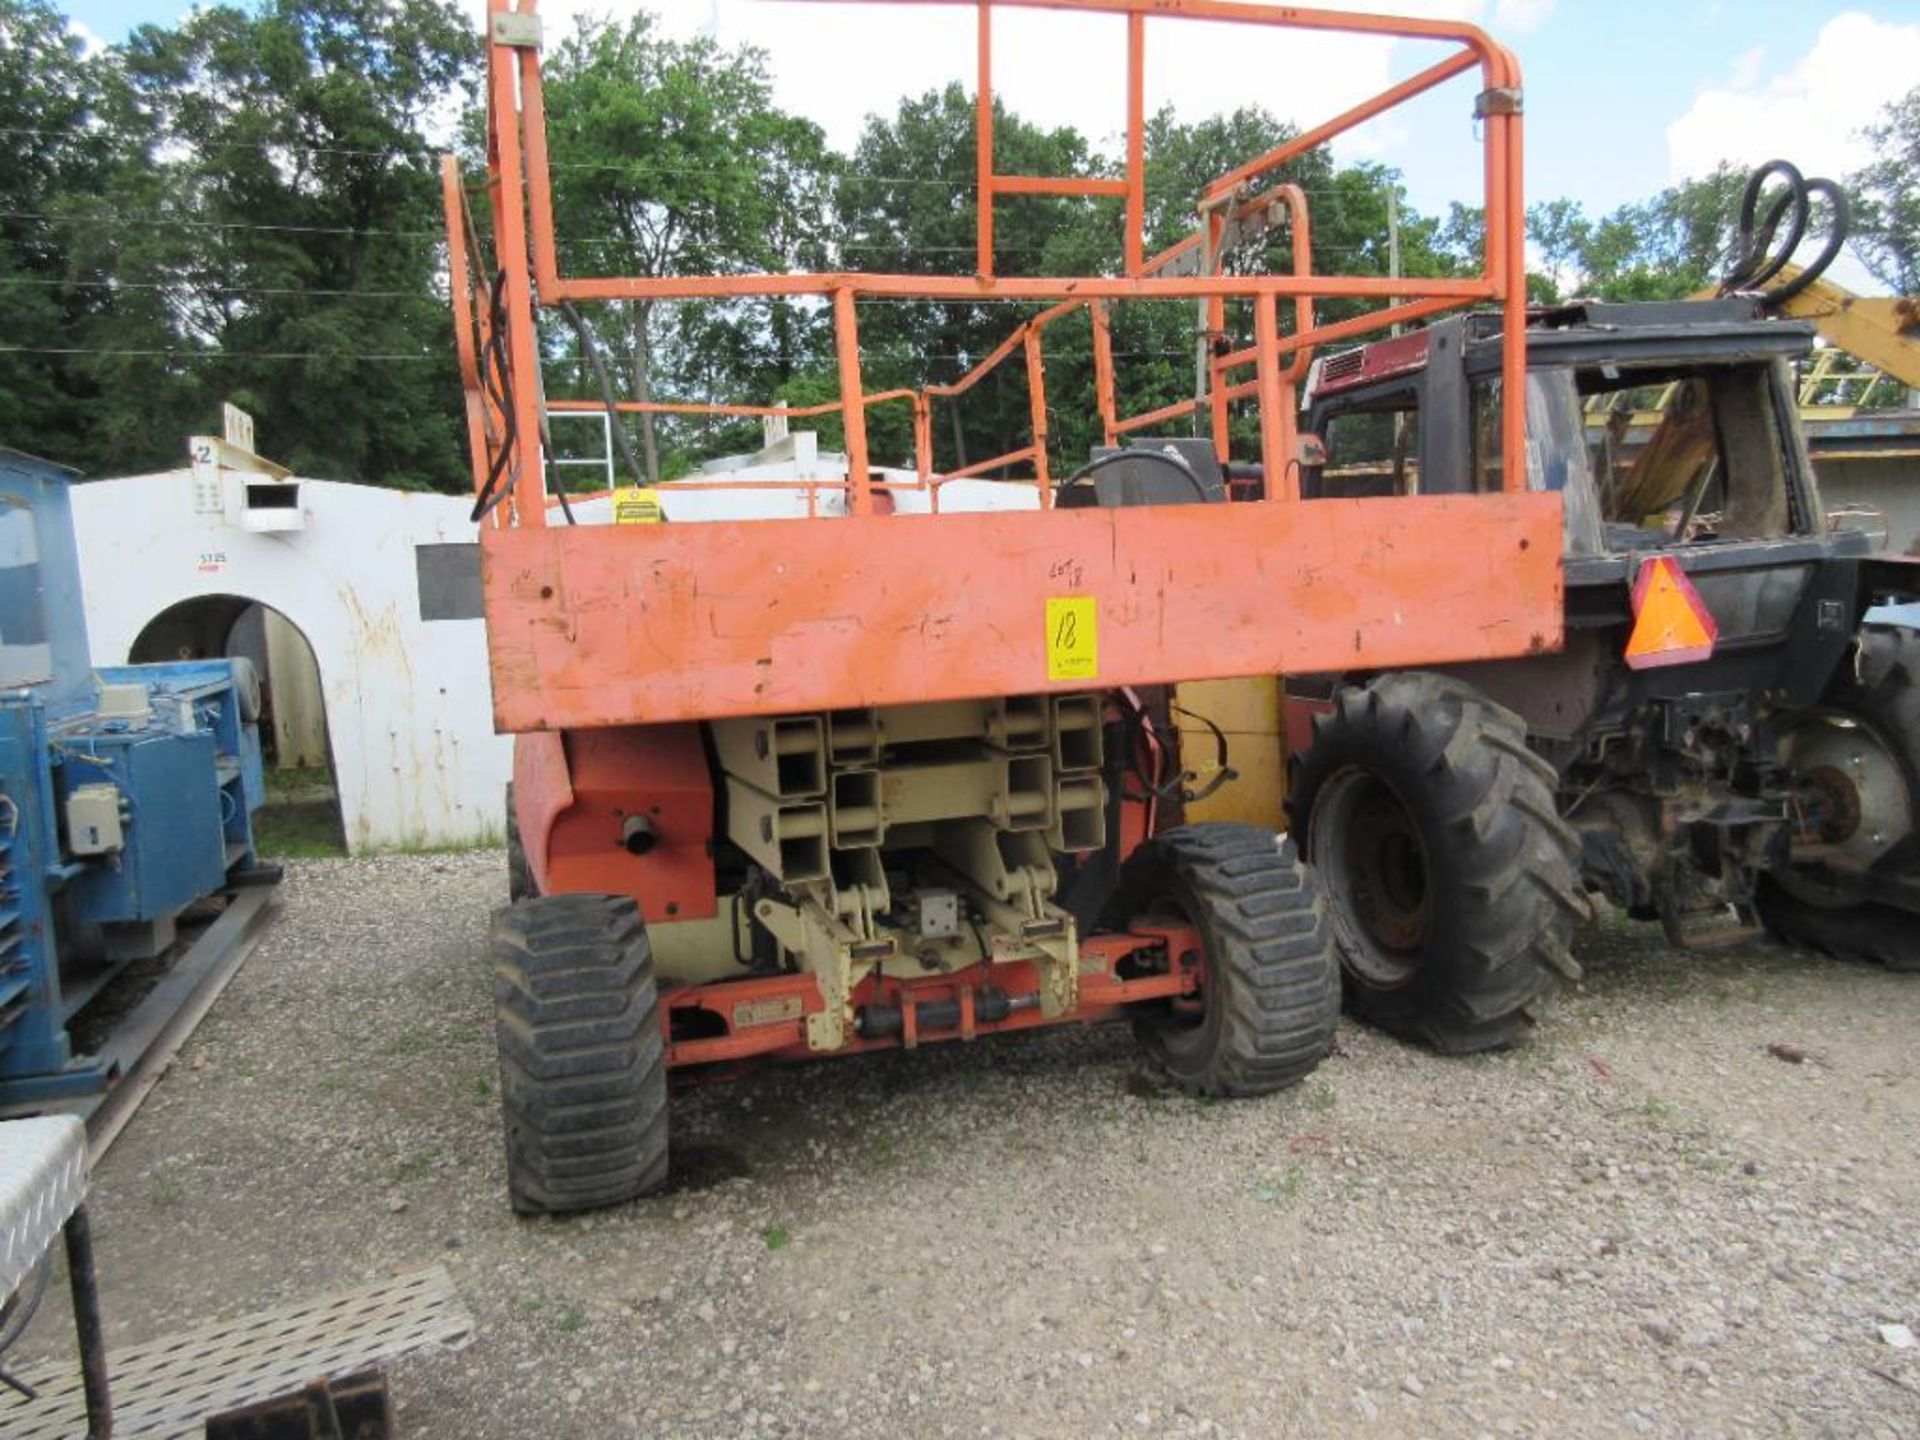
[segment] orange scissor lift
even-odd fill
[[[1508,391],[1524,387],[1520,90],[1514,57],[1471,26],[1206,0],[977,0],[977,267],[956,277],[855,272],[646,277],[568,276],[558,270],[534,0],[490,16],[488,200],[495,257],[484,264],[456,165],[443,172],[496,720],[517,737],[509,822],[515,900],[496,917],[492,950],[512,1200],[524,1212],[614,1204],[659,1186],[667,1176],[667,1075],[1131,1015],[1145,1047],[1176,1085],[1207,1094],[1262,1094],[1298,1080],[1326,1053],[1337,1013],[1338,981],[1316,885],[1288,843],[1247,826],[1180,824],[1183,774],[1166,688],[1179,682],[1494,658],[1558,646],[1561,631],[1560,500],[1542,492],[1298,504],[1294,392],[1315,347],[1480,302],[1504,306]],[[553,508],[540,372],[542,312],[586,302],[778,296],[830,305],[846,444],[843,476],[774,482],[806,493],[802,517],[588,524]],[[1216,23],[1430,40],[1446,50],[1429,68],[1219,178],[1200,197],[1195,235],[1158,256],[1144,254],[1144,79],[1149,37],[1161,25]],[[1482,274],[1443,280],[1314,274],[1305,195],[1260,177],[1396,105],[1470,72],[1479,76],[1487,243]],[[994,12],[1015,5],[1073,11],[1125,29],[1128,59],[1125,174],[1097,180],[998,174],[994,161],[991,67]],[[1024,303],[1028,317],[964,379],[947,386],[868,394],[861,379],[860,306],[899,299]],[[1123,202],[1123,239],[1111,273],[1056,277],[996,274],[995,201],[1017,195],[1105,197]],[[1130,418],[1115,411],[1112,307],[1171,299],[1205,307],[1208,385],[1200,398]],[[1080,485],[1105,459],[1059,481],[1049,475],[1044,340],[1049,325],[1084,309],[1092,318],[1095,406],[1104,440],[1163,484]],[[1016,355],[1027,370],[1033,439],[1014,453],[943,475],[933,467],[931,414]],[[1228,275],[1219,260],[1229,236],[1262,215],[1292,227],[1292,273]],[[882,403],[912,406],[913,462],[882,469],[868,455],[866,411]],[[754,415],[768,407],[611,401],[614,410]],[[1359,318],[1317,324],[1313,302],[1331,296],[1380,302]],[[1258,418],[1257,454],[1233,456],[1229,419],[1247,405]],[[1210,432],[1200,452],[1140,436],[1179,420]],[[1522,453],[1524,406],[1506,407],[1506,453]],[[967,477],[1024,470],[988,497]],[[660,486],[669,499],[728,481]]]

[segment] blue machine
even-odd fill
[[[257,864],[251,819],[264,794],[258,730],[259,683],[247,661],[201,661],[94,669],[90,660],[70,502],[72,472],[0,447],[0,1106],[40,1104],[103,1091],[121,1066],[108,1044],[92,1055],[79,1054],[70,1030],[76,1017],[125,964],[169,952],[180,912],[204,897],[279,873]]]

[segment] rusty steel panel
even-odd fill
[[[507,529],[482,532],[483,576],[498,728],[510,732],[714,718],[1282,673],[1431,664],[1512,656],[1559,646],[1562,631],[1561,502],[1550,493],[765,521]]]

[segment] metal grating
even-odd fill
[[[471,1335],[473,1322],[444,1267],[438,1265],[347,1293],[288,1305],[109,1353],[115,1435],[126,1437],[193,1437],[202,1435],[206,1415],[285,1394],[318,1379],[334,1379],[433,1344],[445,1345]],[[24,1378],[40,1392],[34,1403],[0,1391],[0,1432],[14,1440],[68,1440],[87,1431],[78,1365],[48,1365]]]
[[[1364,348],[1357,347],[1325,357],[1321,373],[1322,384],[1347,379],[1360,374],[1365,358]]]

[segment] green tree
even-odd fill
[[[66,243],[53,214],[65,197],[97,187],[103,158],[102,140],[95,123],[102,62],[89,59],[63,16],[44,0],[0,0],[0,412],[8,417],[7,443],[71,464],[87,465],[90,388],[72,348],[93,296],[69,283]]]
[[[975,102],[958,84],[903,100],[892,119],[871,119],[847,162],[837,190],[834,214],[838,254],[847,268],[924,275],[970,274],[976,265]],[[980,361],[1039,306],[965,302],[863,304],[859,311],[866,388],[952,382]],[[1097,254],[1118,248],[1118,203],[1024,196],[1006,198],[995,208],[995,270],[1008,276],[1081,273],[1098,269]],[[1024,367],[1016,354],[960,399],[935,402],[935,465],[948,470],[1008,453],[1028,442],[1030,426]],[[1082,178],[1112,173],[1076,130],[1034,127],[995,102],[995,164],[1000,173]],[[1090,341],[1085,321],[1072,321],[1049,329],[1047,379],[1058,449],[1084,451],[1091,407],[1091,370]],[[871,416],[871,448],[876,458],[903,462],[912,449],[908,414],[903,407],[884,407]],[[830,367],[824,367],[787,392],[795,402],[831,392]]]
[[[975,255],[973,100],[957,85],[904,102],[893,118],[870,122],[841,183],[838,221],[849,264],[915,273],[967,273]],[[1336,166],[1325,149],[1314,149],[1260,180],[1262,185],[1292,180],[1309,192],[1316,270],[1379,275],[1388,272],[1389,192],[1398,203],[1404,275],[1455,274],[1459,262],[1441,245],[1439,226],[1407,207],[1397,174],[1379,165]],[[1213,179],[1284,141],[1294,132],[1262,109],[1245,107],[1229,115],[1184,124],[1168,109],[1149,118],[1146,135],[1146,250],[1157,254],[1195,231],[1200,194]],[[950,380],[976,363],[1037,307],[960,303],[867,306],[862,319],[870,384]],[[1115,201],[1018,197],[996,207],[996,271],[1006,275],[1115,273],[1121,260],[1121,207]],[[1191,301],[1133,302],[1112,306],[1117,402],[1122,413],[1136,414],[1180,401],[1194,394],[1197,307]],[[935,429],[936,465],[945,469],[1008,452],[1025,443],[1029,427],[1024,369],[1014,356],[958,405],[941,404]],[[1097,438],[1088,325],[1076,317],[1046,332],[1050,454],[1056,472],[1082,461]],[[1072,129],[1042,130],[996,107],[996,164],[1001,174],[1116,175],[1118,166]],[[1283,225],[1225,257],[1229,270],[1283,273],[1291,267],[1290,236]],[[1226,320],[1231,341],[1242,344],[1252,328],[1247,306],[1231,306]],[[1328,301],[1319,308],[1326,319],[1358,312],[1358,301]],[[809,379],[806,399],[831,393],[825,376]],[[1282,329],[1292,328],[1291,307],[1283,307]],[[1236,426],[1251,435],[1251,415]],[[905,432],[887,430],[904,447]]]
[[[1874,147],[1874,159],[1850,179],[1849,186],[1858,208],[1854,246],[1872,275],[1899,295],[1920,295],[1920,86],[1886,108],[1882,123],[1867,132]]]
[[[1724,163],[1705,177],[1680,182],[1645,201],[1627,203],[1594,223],[1581,220],[1569,240],[1580,271],[1575,293],[1608,300],[1665,300],[1681,298],[1713,285],[1726,267],[1747,172]]]
[[[653,16],[641,11],[622,25],[583,20],[548,61],[545,74],[550,151],[556,174],[556,229],[563,267],[575,272],[647,276],[720,274],[822,267],[819,245],[831,161],[819,128],[774,106],[764,53],[751,49],[728,50],[705,38],[682,42],[662,36]],[[636,400],[770,395],[814,360],[822,340],[818,310],[784,300],[733,303],[636,300],[608,325],[624,342],[629,393]],[[752,426],[660,423],[641,417],[642,459],[651,479],[684,467],[694,455],[750,440]],[[684,447],[663,465],[661,435]]]
[[[1529,293],[1552,304],[1570,297],[1564,293],[1566,282],[1580,275],[1583,253],[1591,239],[1592,227],[1578,202],[1563,198],[1533,204],[1527,208],[1525,227],[1530,250],[1545,266],[1543,273],[1529,275]]]
[[[253,14],[225,5],[191,12],[177,28],[140,27],[118,51],[101,107],[115,148],[101,203],[75,198],[64,207],[70,266],[110,298],[87,317],[90,377],[101,393],[93,456],[99,469],[177,463],[184,431],[213,424],[219,399],[231,398],[259,414],[263,448],[302,472],[412,487],[460,488],[457,388],[438,281],[441,253],[436,148],[428,133],[471,84],[478,45],[465,18],[444,0],[269,0]]]

